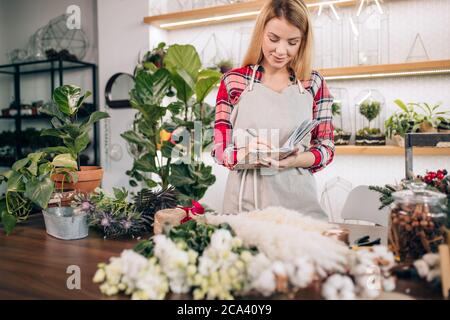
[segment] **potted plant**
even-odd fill
[[[342,129],[341,127],[337,126],[335,126],[334,131],[334,139],[335,145],[348,145],[350,141],[351,136],[351,132],[347,132]],[[332,105],[332,112],[333,118],[337,117],[342,115],[342,103],[339,101],[335,100]]]
[[[385,132],[387,137],[394,140],[398,146],[404,147],[404,138],[406,133],[417,132],[419,128],[419,115],[414,111],[414,107],[412,103],[405,104],[401,99],[397,99],[393,102],[402,110],[395,113],[385,121]]]
[[[368,122],[368,126],[361,129],[357,132],[355,139],[355,145],[385,145],[385,136],[381,132],[380,128],[371,128],[371,122],[380,115],[381,109],[381,102],[374,100],[364,100],[359,106],[359,112]]]
[[[222,59],[224,60],[220,60],[217,64],[217,67],[220,71],[223,74],[229,71],[233,68],[233,62],[229,59]]]
[[[212,136],[206,135],[212,128],[214,120],[214,108],[203,101],[220,79],[220,72],[208,69],[201,69],[200,57],[194,47],[190,45],[171,45],[164,59],[164,67],[159,69],[153,68],[148,69],[138,68],[135,77],[135,85],[130,94],[132,107],[138,110],[134,124],[134,129],[120,134],[136,152],[133,167],[127,173],[130,177],[130,185],[136,187],[140,182],[142,187],[151,189],[157,187],[164,189],[171,185],[180,193],[179,200],[184,205],[190,205],[192,199],[199,200],[203,197],[208,187],[215,182],[215,178],[212,174],[212,167],[204,164],[201,160],[201,155],[196,151],[202,151],[212,144]],[[172,86],[176,91],[175,100],[167,104],[163,104],[163,100],[169,93]],[[199,136],[203,137],[203,141],[197,141],[194,136],[194,127],[197,131]],[[198,128],[195,124],[202,124]]]
[[[53,136],[61,139],[64,145],[45,148],[44,151],[53,154],[70,154],[77,164],[77,169],[75,173],[77,177],[76,181],[72,178],[63,174],[56,174],[52,175],[52,179],[55,183],[57,188],[67,190],[75,190],[80,192],[89,193],[94,191],[101,183],[103,175],[103,169],[99,166],[80,166],[80,153],[84,151],[90,142],[89,133],[93,125],[100,120],[110,116],[105,112],[97,111],[92,113],[84,121],[77,121],[77,115],[80,108],[87,97],[90,96],[90,91],[82,94],[81,88],[71,85],[64,85],[55,89],[53,95],[53,103],[48,104],[42,108],[42,112],[51,116],[52,129],[46,129],[41,132],[41,136]]]
[[[71,154],[60,154],[51,159],[47,153],[43,152],[37,152],[26,155],[28,156],[15,162],[10,170],[0,174],[0,182],[6,182],[6,187],[5,196],[0,199],[0,215],[6,234],[11,233],[17,223],[27,219],[33,208],[46,209],[55,190],[55,185],[51,178],[55,174],[60,173],[65,175],[69,175],[76,171],[77,167],[76,161]]]
[[[420,126],[419,128],[420,132],[437,132],[440,124],[444,118],[445,115],[449,115],[450,111],[439,111],[439,109],[442,105],[442,103],[438,103],[433,105],[424,102],[422,103],[413,103],[413,105],[418,107],[425,113],[422,115],[420,115]]]

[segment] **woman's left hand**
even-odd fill
[[[297,167],[298,165],[298,158],[300,154],[299,150],[297,147],[294,152],[292,154],[285,158],[279,161],[274,159],[268,158],[264,158],[260,161],[264,164],[266,164],[270,167],[280,169],[284,169],[288,168]]]

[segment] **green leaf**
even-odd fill
[[[54,184],[52,180],[48,177],[41,180],[35,177],[28,182],[26,186],[25,195],[28,199],[41,208],[46,208],[54,190]]]
[[[57,147],[48,147],[43,149],[44,152],[49,153],[58,153],[56,154],[70,153],[71,151],[66,147],[59,146]]]
[[[66,136],[64,132],[63,133],[60,129],[56,129],[53,128],[49,129],[43,129],[41,132],[41,136],[52,136],[60,138],[64,138]]]
[[[189,101],[189,100],[192,96],[194,92],[192,87],[187,84],[182,77],[178,74],[173,74],[172,77],[172,83],[176,90],[177,98],[182,101],[185,102]]]
[[[153,138],[154,134],[154,130],[150,121],[144,118],[142,118],[138,123],[138,129],[140,133],[141,133],[148,138]]]
[[[55,120],[53,120],[55,118],[61,122],[65,123],[69,123],[70,121],[69,117],[68,117],[60,111],[57,104],[53,102],[51,102],[41,107],[40,111],[43,113],[55,117],[52,119],[52,124],[57,128],[59,123]]]
[[[172,156],[172,152],[174,145],[169,141],[163,141],[161,149],[161,153],[163,157],[167,158],[171,158]]]
[[[88,119],[83,122],[80,127],[81,131],[85,131],[89,129],[93,124],[103,119],[108,118],[109,118],[109,114],[105,112],[97,111],[95,111],[90,115]]]
[[[203,102],[205,98],[211,91],[219,81],[221,77],[221,73],[213,70],[209,70],[208,69],[200,71],[197,82],[195,86],[195,90],[196,94],[197,102]]]
[[[91,96],[92,93],[90,91],[86,91],[84,95],[79,98],[77,104],[77,110],[81,107],[84,101],[90,96]]]
[[[53,98],[54,102],[58,105],[59,110],[64,114],[70,116],[77,112],[79,101],[85,96],[81,96],[81,88],[73,85],[64,85],[55,89],[53,93]]]
[[[23,179],[24,176],[16,171],[12,171],[12,172],[8,179],[7,187],[7,191],[10,192],[23,192],[25,189],[25,185],[22,179]]]
[[[168,105],[167,108],[172,114],[172,115],[176,115],[183,111],[185,106],[184,105],[181,101],[176,101],[178,102],[173,102]]]
[[[144,146],[145,148],[150,149],[151,147],[151,145],[148,140],[143,139],[140,135],[139,135],[134,131],[130,130],[121,134],[122,139],[123,138],[130,143],[132,143],[136,144],[140,146]]]
[[[149,153],[145,154],[134,162],[134,165],[135,169],[140,171],[147,172],[158,172],[158,170],[155,163],[155,156]]]
[[[33,162],[39,162],[42,157],[43,157],[45,153],[43,152],[33,152],[35,153],[31,153],[27,155],[27,158],[31,160]]]
[[[30,159],[28,157],[19,160],[14,163],[12,167],[13,170],[18,171],[24,167],[29,163]]]
[[[39,166],[38,171],[39,175],[46,175],[52,172],[52,171],[54,167],[51,162],[46,162],[40,165]]]
[[[38,164],[35,160],[34,162],[30,162],[32,163],[28,166],[27,170],[34,176],[37,176],[38,170]]]
[[[136,181],[132,180],[130,180],[129,183],[131,187],[137,187],[138,185]]]
[[[395,101],[394,99],[394,103],[396,103],[398,107],[402,109],[405,113],[408,113],[408,109],[406,104],[401,100],[400,99],[396,99]]]
[[[116,200],[121,201],[125,201],[128,195],[128,191],[124,188],[117,188],[113,187],[114,197],[115,195]]]
[[[16,225],[17,221],[16,222],[16,217],[12,215],[5,210],[4,209],[1,213],[1,220],[6,234],[8,235],[12,232]]]
[[[60,154],[54,157],[52,164],[55,167],[60,167],[77,169],[77,163],[71,154],[67,153],[65,154]]]
[[[171,184],[176,187],[182,186],[191,185],[196,181],[190,177],[188,168],[185,164],[181,163],[182,164],[172,164],[171,167],[171,173],[168,179],[170,184]]]
[[[176,44],[170,46],[164,59],[165,66],[167,67],[172,74],[178,74],[177,70],[182,69],[186,71],[193,80],[196,80],[201,67],[201,63],[200,58],[194,46],[190,45],[180,45]]]
[[[135,101],[137,105],[160,105],[166,93],[170,86],[171,82],[171,77],[169,71],[165,69],[159,69],[152,74],[144,70],[139,70],[135,78],[135,84],[134,88],[130,91],[131,98]]]
[[[70,123],[63,126],[58,129],[57,130],[61,132],[60,134],[61,136],[59,137],[63,138],[69,136],[73,139],[75,139],[82,134],[82,132],[78,124],[74,124]]]
[[[86,149],[90,141],[88,132],[85,132],[79,136],[75,139],[75,150],[76,154],[80,154],[82,151]]]

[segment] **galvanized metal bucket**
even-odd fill
[[[51,207],[43,210],[44,220],[45,220],[46,232],[50,235],[58,239],[69,240],[79,239],[87,237],[88,233],[87,213],[75,213],[74,208],[68,207]]]

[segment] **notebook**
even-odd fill
[[[283,146],[275,150],[267,151],[250,150],[246,157],[239,162],[235,167],[235,169],[252,169],[262,167],[256,164],[260,159],[269,157],[276,160],[280,160],[284,159],[290,155],[295,152],[296,147],[321,121],[315,120],[305,120],[297,127],[295,129],[283,145]]]

